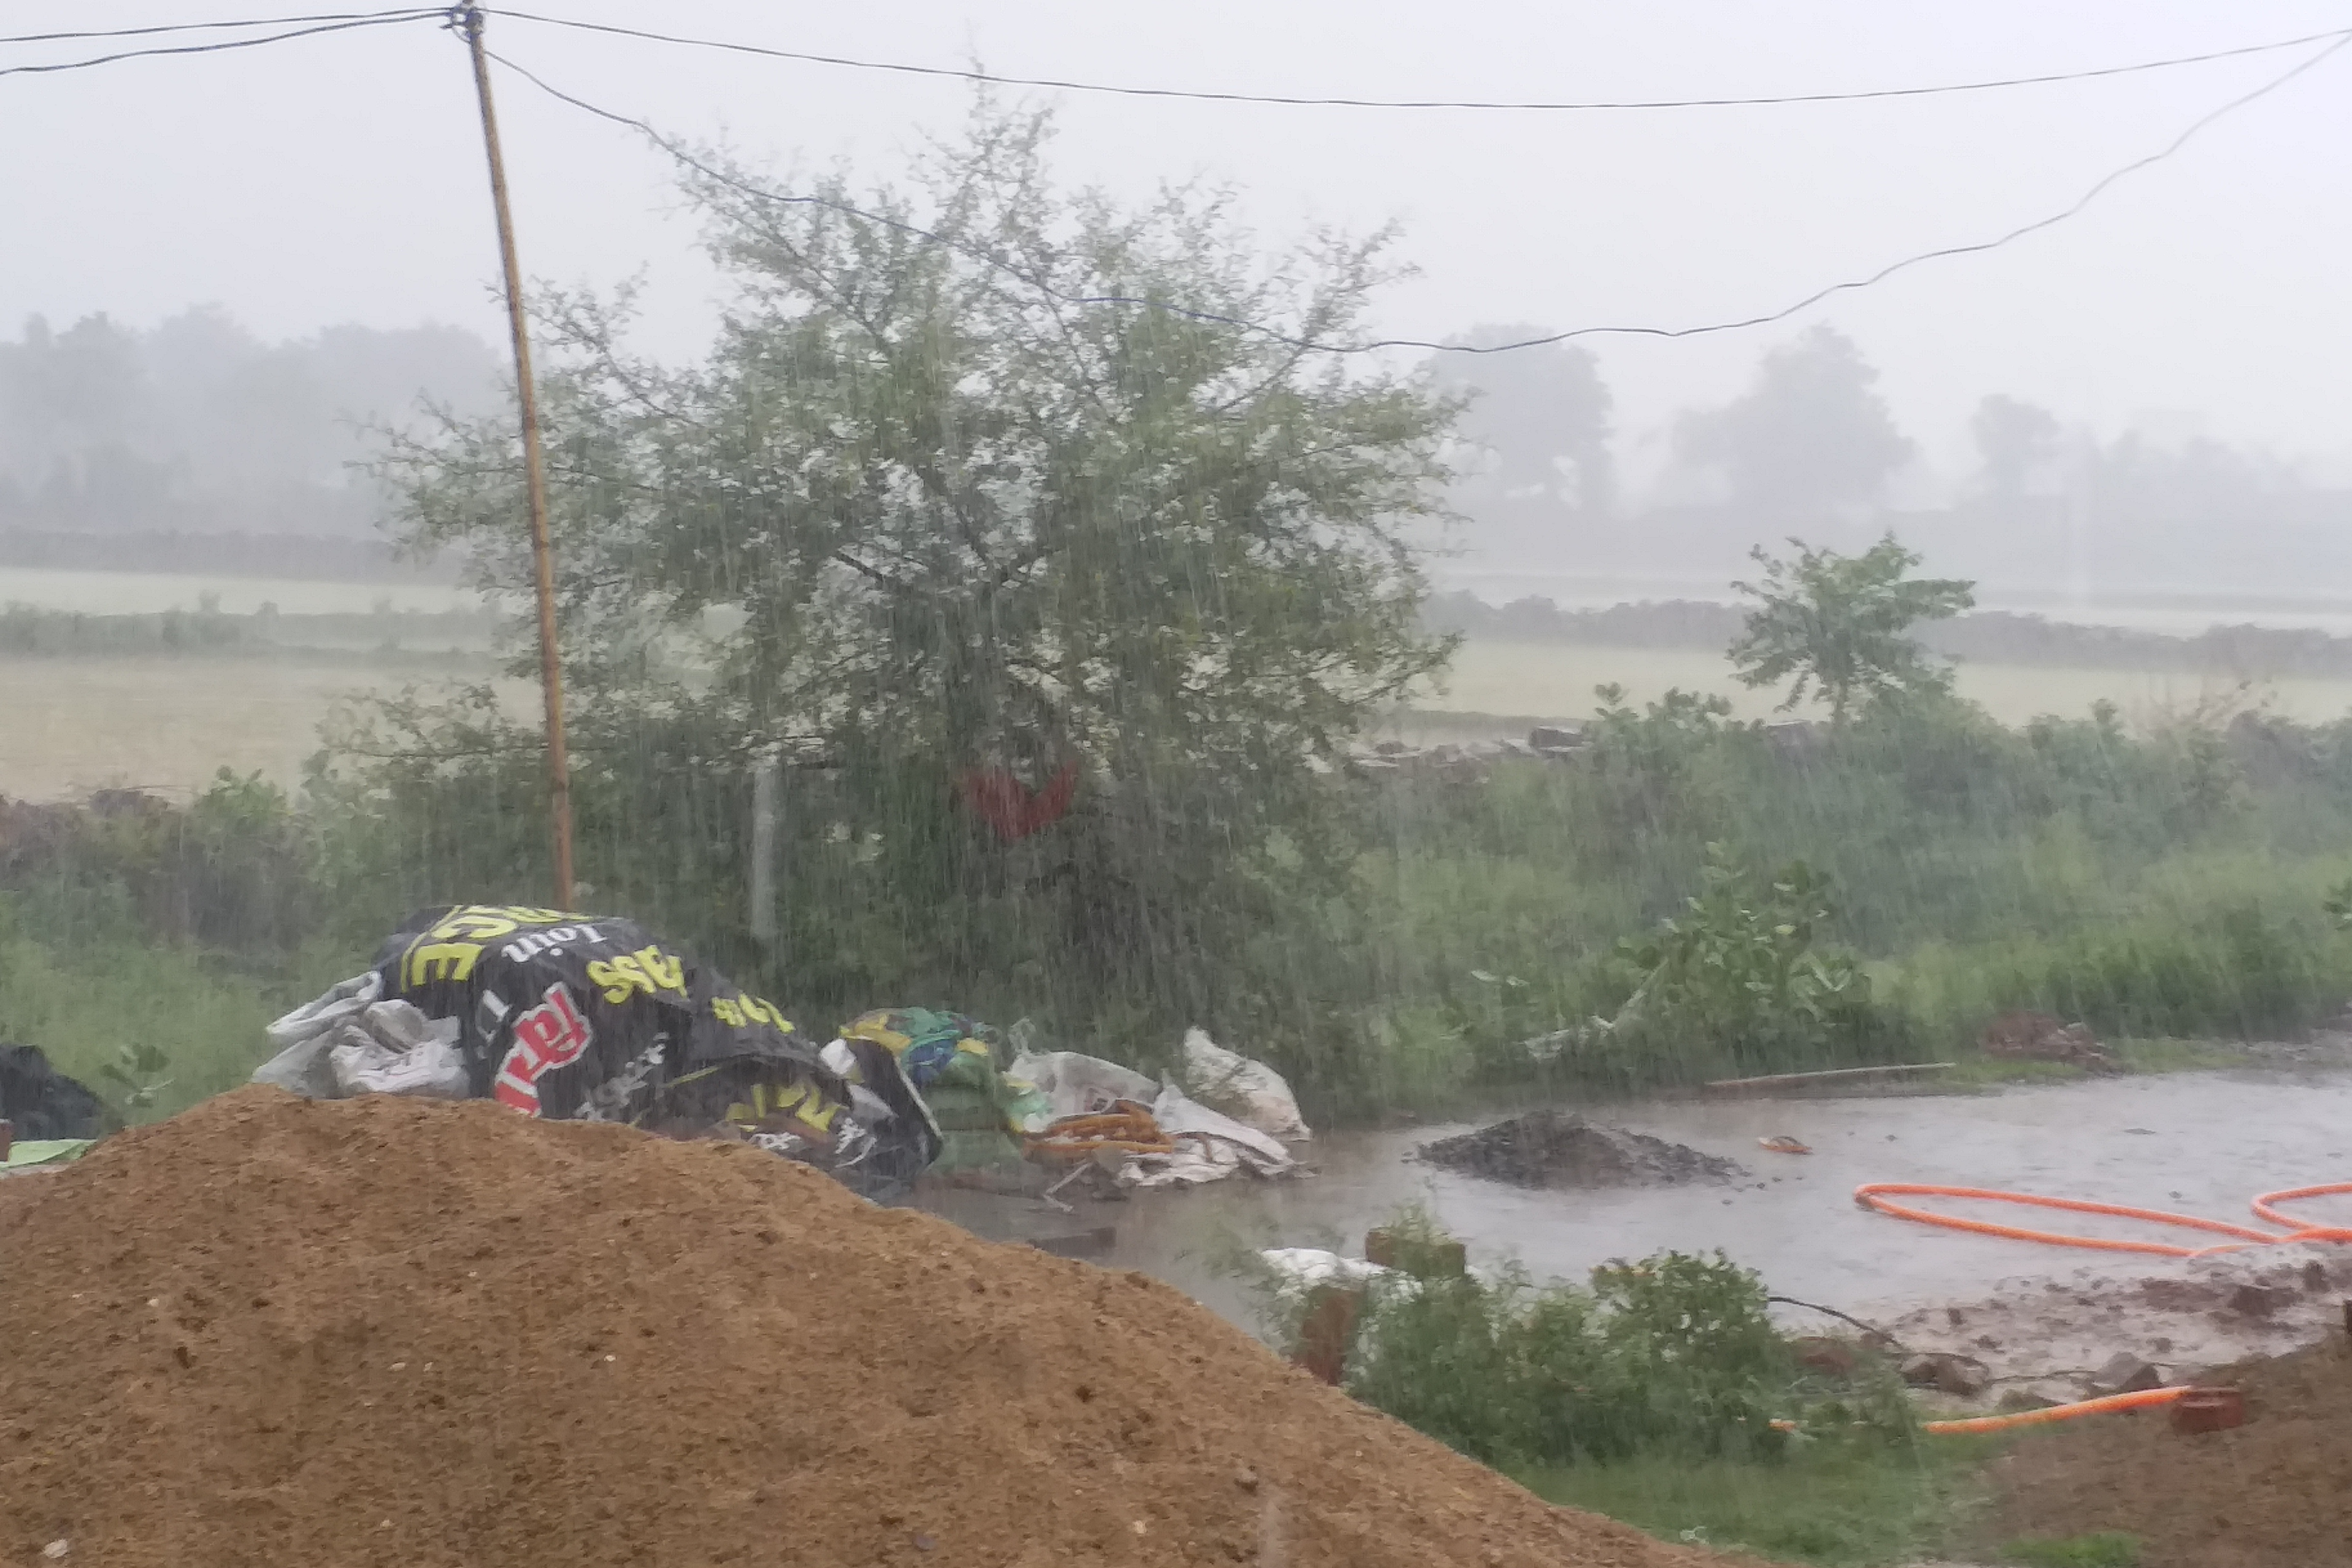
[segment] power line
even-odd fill
[[[440,8],[410,7],[394,11],[326,14],[155,25],[117,29],[67,31],[0,37],[0,46],[153,36],[182,32],[231,30],[331,22],[407,18],[440,13]]]
[[[48,74],[89,68],[131,58],[197,55],[253,47],[289,40],[361,28],[446,17],[447,14],[442,7],[371,14],[259,37],[128,50],[71,61],[0,68],[0,78],[24,74]]]
[[[2084,70],[1903,88],[1750,97],[1579,101],[1404,100],[1276,95],[1127,86],[1045,78],[1002,76],[980,70],[856,58],[692,37],[485,6],[484,11],[502,17],[635,39],[850,68],[958,79],[986,84],[1148,98],[1301,107],[1536,111],[1612,111],[1780,106],[1928,97],[2103,79],[2257,55],[2352,37],[2352,27],[2231,48]]]
[[[1863,276],[1831,283],[1780,309],[1759,314],[1682,327],[1593,325],[1496,345],[1478,346],[1406,338],[1380,339],[1356,343],[1325,343],[1284,333],[1262,323],[1131,295],[1070,295],[988,253],[911,223],[824,196],[784,194],[744,182],[697,158],[644,121],[605,109],[556,88],[533,72],[494,51],[488,57],[558,100],[641,133],[669,156],[713,180],[765,202],[824,207],[941,246],[1012,277],[1048,298],[1075,306],[1126,305],[1152,310],[1208,324],[1234,327],[1312,353],[1357,353],[1395,349],[1478,354],[1503,353],[1601,335],[1679,339],[1748,329],[1787,320],[1837,294],[1870,288],[1910,268],[1931,261],[1991,251],[2076,216],[2120,181],[2174,156],[2204,130],[2233,112],[2270,94],[2352,45],[2349,30],[2320,50],[2284,72],[2205,113],[2158,151],[2112,170],[2065,208],[1989,239],[1915,253]]]

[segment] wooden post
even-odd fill
[[[571,909],[574,884],[571,803],[546,489],[541,433],[530,354],[521,278],[483,37],[484,14],[469,0],[459,7],[457,21],[469,47],[483,124],[516,371],[533,562],[546,741],[554,879],[554,908]]]
[[[772,942],[777,932],[775,876],[777,795],[781,758],[768,753],[754,763],[748,921],[752,935],[762,942]]]

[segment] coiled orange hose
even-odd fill
[[[2352,1242],[2352,1229],[2330,1226],[2296,1226],[2294,1222],[2276,1211],[2273,1205],[2317,1196],[2352,1193],[2352,1182],[2314,1185],[2262,1194],[2252,1201],[2253,1213],[2268,1223],[2290,1228],[2292,1234],[2280,1239],[2292,1240],[2320,1240],[2343,1243]]]
[[[1853,1196],[1859,1205],[1895,1217],[1976,1233],[2042,1243],[2111,1251],[2144,1253],[2187,1258],[2226,1249],[2231,1246],[2193,1247],[2157,1241],[2084,1237],[1946,1215],[1885,1201],[1885,1194],[1943,1196],[1999,1202],[2071,1212],[2123,1217],[2231,1237],[2239,1246],[2305,1238],[2306,1232],[2283,1236],[2231,1223],[2133,1206],[1969,1187],[1926,1184],[1882,1183],[1858,1186]],[[2314,1194],[2320,1191],[2352,1190],[2352,1183],[2339,1189],[2309,1189],[2267,1196],[2281,1199]],[[2259,1199],[2256,1213],[2264,1215]]]

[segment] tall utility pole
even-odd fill
[[[522,286],[483,35],[484,16],[478,4],[468,0],[458,8],[455,20],[469,46],[484,132],[515,363],[533,560],[548,763],[550,816],[553,841],[554,907],[570,910],[574,887],[571,804],[547,500],[540,426],[530,353]]]

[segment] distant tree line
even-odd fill
[[[2292,675],[2331,676],[2352,674],[2352,639],[2315,630],[2220,625],[2192,637],[2118,626],[2078,624],[2002,611],[1978,611],[1913,628],[1921,647],[1949,658],[2014,665],[2232,674],[2265,678]],[[1737,605],[1685,600],[1622,604],[1601,609],[1563,608],[1549,598],[1530,596],[1497,605],[1465,591],[1433,595],[1423,613],[1431,630],[1479,640],[1635,647],[1724,649],[1745,632],[1748,612]]]
[[[1982,398],[1969,421],[1973,466],[1954,479],[1933,481],[1877,387],[1877,374],[1852,340],[1824,325],[1765,350],[1747,389],[1723,405],[1685,412],[1666,431],[1664,467],[1637,487],[1620,473],[1613,400],[1592,353],[1570,343],[1498,355],[1438,354],[1428,363],[1433,384],[1471,400],[1457,431],[1451,502],[1466,525],[1454,540],[1497,569],[1693,576],[1732,575],[1753,540],[1798,533],[1840,548],[1863,548],[1899,515],[1902,535],[1934,564],[2004,587],[2028,584],[2058,592],[2103,584],[2199,589],[2305,588],[2332,580],[2352,510],[2352,492],[2314,485],[2286,460],[2197,435],[2097,437],[2034,405],[2001,394]],[[1460,341],[1480,346],[1541,334],[1537,326],[1475,327]],[[1920,501],[1936,483],[1947,493],[1929,510]]]
[[[503,396],[498,357],[483,341],[460,328],[432,326],[391,330],[341,324],[289,342],[268,343],[221,311],[193,309],[144,331],[94,314],[60,330],[36,315],[13,341],[0,341],[0,530],[78,534],[242,532],[265,535],[359,535],[372,532],[384,510],[381,489],[351,466],[381,445],[383,429],[413,424],[428,401],[470,415],[495,409]]]

